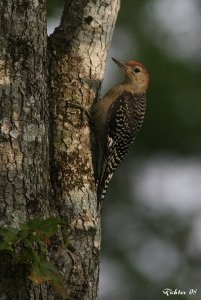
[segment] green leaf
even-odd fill
[[[48,282],[55,287],[60,294],[61,295],[65,298],[66,298],[66,291],[64,287],[63,280],[57,268],[51,263],[47,261],[41,260],[36,263],[32,265],[32,268],[30,276],[29,275],[30,280],[36,284],[41,284],[47,281]]]
[[[30,277],[29,277],[34,283],[39,284],[40,284],[47,281],[48,282],[52,283],[55,286],[61,286],[63,285],[62,281],[63,282],[61,275],[59,273],[58,269],[51,263],[47,261],[43,260],[39,257],[38,258],[32,265]]]
[[[24,249],[17,253],[15,253],[14,258],[17,263],[24,263],[29,265],[33,263],[37,259],[36,257],[37,255],[35,251],[31,248],[28,248]]]
[[[13,252],[13,249],[11,245],[6,242],[2,241],[1,243],[0,241],[0,251],[5,250]]]
[[[25,229],[21,229],[21,231],[20,229],[17,235],[18,241],[22,241],[26,239],[29,234],[29,231]]]
[[[16,229],[10,228],[2,228],[4,229],[0,229],[0,236],[2,236],[3,240],[4,241],[11,245],[12,244],[13,244],[18,240],[17,236],[18,232]]]
[[[64,224],[64,222],[58,218],[49,218],[45,220],[41,218],[39,218],[28,221],[26,224],[23,224],[19,227],[23,228],[24,225],[30,230],[30,231],[35,232],[38,234],[43,234],[48,237],[50,237],[56,234],[58,230],[58,226]]]
[[[0,250],[12,251],[12,259],[17,263],[23,263],[27,265],[31,268],[31,273],[29,277],[34,283],[39,284],[46,282],[48,282],[54,286],[63,297],[66,297],[66,291],[65,291],[62,278],[57,268],[50,262],[45,260],[48,252],[46,247],[51,243],[50,238],[57,233],[59,225],[64,225],[64,222],[57,218],[49,218],[45,220],[41,218],[37,218],[20,225],[19,230],[11,228],[0,229],[0,237],[3,239],[0,242]],[[65,242],[68,243],[67,236],[66,236]]]
[[[27,247],[28,247],[32,248],[34,244],[34,243],[38,241],[39,237],[34,237],[30,235],[26,237],[23,241],[24,245]]]
[[[40,252],[41,256],[43,256],[47,255],[47,248],[46,244],[42,241],[38,241],[39,249],[40,247]]]

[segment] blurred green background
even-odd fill
[[[201,299],[201,141],[201,2],[197,0],[143,0],[123,0],[121,6],[108,59],[102,93],[122,78],[117,66],[111,60],[111,56],[123,61],[132,60],[139,60],[145,64],[150,74],[150,86],[148,90],[148,98],[147,111],[143,127],[136,140],[134,147],[121,166],[116,172],[110,185],[105,201],[103,219],[101,272],[100,281],[100,300],[158,300],[168,298],[162,291],[166,288],[183,291],[183,295],[172,296],[173,299],[181,300],[194,299]],[[58,25],[63,1],[52,1],[48,0],[49,32]],[[195,295],[189,295],[189,289],[197,290]]]

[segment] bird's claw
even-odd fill
[[[89,120],[91,116],[88,108],[80,104],[78,101],[74,100],[72,101],[67,101],[67,106],[73,108],[79,109],[81,112],[82,125],[84,123],[85,115],[86,115]]]

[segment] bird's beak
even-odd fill
[[[125,71],[127,70],[127,66],[114,58],[111,59],[121,68],[119,69],[121,69]]]

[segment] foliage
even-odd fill
[[[58,11],[59,8],[63,6],[64,2],[64,0],[51,0],[47,1],[47,11],[49,18],[51,15],[51,17],[55,15]]]
[[[57,234],[60,225],[64,225],[64,222],[57,218],[49,218],[45,220],[41,218],[37,218],[24,223],[19,225],[19,229],[11,228],[6,228],[0,229],[0,235],[1,239],[0,244],[0,251],[9,251],[15,263],[25,264],[29,267],[30,273],[29,278],[33,283],[37,284],[41,284],[47,282],[53,285],[63,296],[64,290],[62,278],[58,270],[52,263],[47,260],[48,248],[51,244],[51,238]]]

